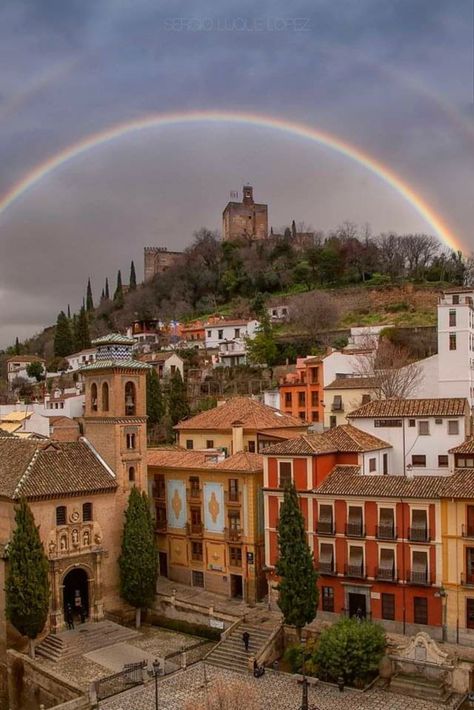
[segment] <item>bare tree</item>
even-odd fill
[[[382,268],[382,272],[390,276],[392,281],[402,277],[404,274],[404,258],[401,246],[401,242],[402,238],[398,235],[394,233],[386,233],[379,236],[376,241],[378,247],[380,263]]]
[[[433,258],[438,254],[440,247],[439,241],[433,235],[419,234],[409,234],[402,237],[400,244],[406,257],[408,267],[409,275],[415,278],[419,278],[423,277],[426,270]]]
[[[402,346],[394,344],[389,340],[381,338],[378,349],[360,356],[356,368],[357,374],[369,378],[371,388],[378,399],[405,398],[412,396],[423,380],[423,370],[419,361],[413,361],[408,350]]]
[[[290,313],[290,322],[303,332],[313,334],[319,331],[331,329],[336,326],[340,316],[340,310],[334,298],[322,291],[313,291],[299,297],[292,303]]]
[[[263,710],[264,706],[255,687],[250,682],[242,680],[232,680],[217,679],[215,683],[211,683],[207,699],[193,699],[193,701],[186,705],[185,710]]]

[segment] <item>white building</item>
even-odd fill
[[[222,344],[236,341],[245,345],[245,337],[254,338],[260,322],[256,320],[249,321],[245,320],[220,320],[209,322],[205,324],[205,343],[207,349],[218,348]]]
[[[92,347],[70,355],[65,358],[68,363],[68,370],[73,372],[88,364],[95,362],[97,349],[94,347]]]
[[[145,353],[137,357],[141,362],[145,362],[153,367],[156,371],[160,379],[172,377],[176,371],[179,371],[182,379],[184,380],[184,360],[174,352],[154,352],[150,353]]]
[[[390,325],[381,325],[379,326],[368,326],[352,327],[350,330],[350,335],[348,339],[348,344],[345,349],[347,350],[356,349],[358,350],[363,349],[377,349],[380,337],[380,333],[386,328],[393,327]]]
[[[474,404],[474,289],[468,289],[460,287],[445,290],[439,297],[438,306],[438,366],[439,396],[464,397],[468,398],[471,408]]]
[[[44,373],[45,367],[45,361],[44,359],[34,355],[18,355],[12,357],[7,360],[7,377],[9,385],[11,386],[15,379],[19,378],[24,379],[31,383],[36,382],[36,378],[27,376],[27,366],[38,361],[42,364]]]
[[[448,451],[462,443],[471,434],[470,407],[466,398],[448,398],[444,399],[406,399],[372,400],[347,415],[348,421],[358,428],[382,439],[393,446],[390,463],[390,473],[412,476],[416,474],[442,475],[450,473],[452,468],[449,460]]]

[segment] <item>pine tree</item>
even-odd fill
[[[122,307],[124,302],[123,290],[122,283],[121,272],[119,269],[117,276],[117,284],[116,289],[114,295],[114,302],[118,308]]]
[[[175,425],[180,421],[191,414],[187,396],[186,386],[178,369],[171,377],[169,396],[168,399],[168,413],[173,427]]]
[[[8,557],[7,574],[5,587],[6,597],[6,615],[11,624],[22,634],[27,636],[30,640],[30,654],[34,657],[34,640],[44,627],[48,616],[50,591],[49,584],[49,565],[33,515],[26,501],[22,500],[15,513],[16,528],[8,548]]]
[[[121,554],[119,559],[120,579],[120,594],[125,601],[136,608],[136,627],[140,627],[141,617],[141,609],[150,606],[155,597],[158,569],[153,520],[151,516],[148,498],[145,493],[140,494],[139,490],[134,486],[131,491],[126,512],[123,533]]]
[[[137,286],[136,278],[136,274],[135,269],[134,262],[132,259],[130,270],[129,287],[129,291],[136,290]]]
[[[78,325],[78,316],[74,313],[72,317],[71,324],[71,331],[72,337],[73,347],[74,353],[80,350],[79,342]]]
[[[309,623],[315,618],[318,603],[317,576],[313,561],[313,556],[306,539],[304,518],[299,507],[297,492],[293,484],[285,490],[283,502],[280,509],[278,532],[279,558],[276,565],[276,572],[280,579],[278,604],[283,614],[285,623],[296,627],[299,635],[305,624]]]
[[[82,350],[90,347],[91,341],[89,331],[88,317],[84,306],[82,306],[78,317],[76,322],[75,341],[77,350]]]
[[[148,424],[152,426],[159,423],[164,415],[165,411],[163,397],[159,378],[155,369],[154,368],[147,373],[147,408]]]
[[[55,357],[63,358],[73,353],[74,345],[69,321],[63,310],[61,311],[57,318],[54,341],[54,351]]]
[[[105,285],[105,291],[104,296],[105,294],[105,299],[110,300],[109,284],[108,279],[106,276]]]
[[[86,300],[86,308],[87,312],[93,311],[94,307],[93,298],[90,279],[89,277],[87,285]]]

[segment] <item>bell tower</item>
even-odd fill
[[[115,473],[120,490],[125,493],[134,485],[141,490],[147,490],[146,439],[146,375],[151,366],[132,359],[133,339],[119,334],[110,334],[92,342],[97,348],[97,357],[95,362],[82,368],[80,372],[84,377],[85,391],[84,435],[99,455]]]

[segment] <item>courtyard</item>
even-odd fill
[[[212,710],[225,707],[229,710],[300,710],[302,691],[296,677],[287,674],[268,671],[261,679],[256,679],[251,676],[244,676],[200,662],[185,670],[159,680],[159,710]],[[450,704],[444,705],[389,693],[379,688],[374,688],[365,693],[349,690],[341,692],[336,688],[323,683],[309,688],[309,707],[321,710],[405,710],[409,706],[411,710],[453,710],[459,705],[460,697],[455,698]],[[155,710],[155,687],[152,681],[145,686],[141,686],[100,703],[100,707],[109,710]],[[226,688],[236,699],[227,705],[214,705],[213,701],[221,688]]]

